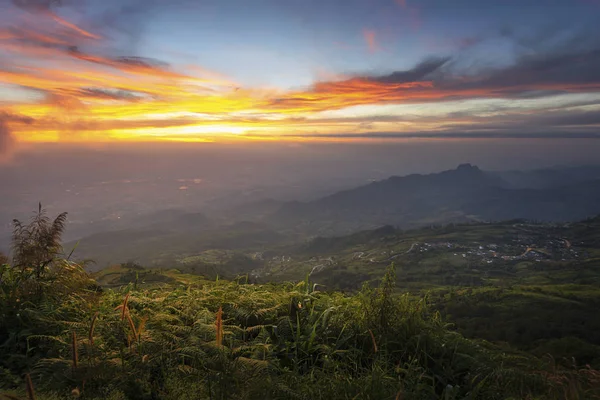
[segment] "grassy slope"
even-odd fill
[[[240,224],[215,227],[214,226],[200,227],[193,230],[161,227],[157,228],[152,226],[111,232],[104,232],[86,237],[76,242],[66,243],[65,248],[70,249],[75,248],[75,256],[80,259],[91,259],[96,262],[91,269],[98,270],[119,263],[134,261],[150,267],[157,267],[170,268],[177,266],[187,259],[200,255],[215,249],[223,252],[234,253],[239,256],[247,252],[258,251],[288,240],[285,236],[260,225],[248,223]]]
[[[329,289],[357,290],[365,280],[377,282],[390,262],[397,263],[398,289],[419,296],[427,293],[434,306],[462,333],[469,337],[509,343],[514,346],[537,354],[550,353],[559,358],[575,356],[583,362],[600,366],[600,320],[596,317],[600,301],[600,219],[596,219],[565,225],[534,224],[517,221],[502,223],[441,227],[402,232],[388,228],[336,238],[319,238],[299,248],[287,250],[293,260],[284,262],[276,261],[268,263],[262,279],[297,279],[311,272],[311,279]],[[529,247],[536,249],[540,256],[506,260],[488,255],[491,250],[509,257],[523,255]]]
[[[499,348],[481,341],[467,340],[448,329],[435,313],[431,313],[422,300],[393,295],[395,277],[390,272],[378,290],[366,289],[353,296],[315,291],[310,283],[253,285],[228,282],[188,281],[189,277],[170,271],[164,274],[174,279],[168,287],[158,288],[151,282],[95,294],[82,290],[27,304],[12,304],[25,319],[9,328],[15,335],[12,348],[0,347],[0,386],[18,394],[22,387],[20,373],[29,372],[39,400],[69,399],[73,389],[86,399],[315,399],[465,399],[554,399],[597,398],[600,374],[593,370],[559,366],[553,361]],[[100,280],[109,279],[121,271],[115,269],[99,276]],[[5,307],[2,314],[3,322],[15,316]]]
[[[113,267],[98,272],[95,276],[99,283],[107,288],[129,287],[144,291],[152,289],[155,296],[171,298],[171,287],[203,285],[218,290],[214,283],[216,276],[234,276],[237,272],[248,276],[242,281],[298,281],[311,272],[310,280],[323,290],[339,289],[355,294],[365,280],[377,285],[391,261],[397,265],[397,291],[408,292],[417,300],[425,294],[434,310],[439,310],[445,319],[453,323],[452,328],[469,338],[485,339],[523,350],[538,356],[552,354],[557,362],[575,357],[577,363],[600,367],[600,322],[596,316],[600,301],[600,219],[562,226],[529,224],[518,222],[441,227],[401,232],[388,227],[337,238],[318,238],[301,246],[284,246],[265,250],[262,261],[251,257],[255,249],[243,251],[205,247],[200,252],[177,255],[182,260],[175,269],[166,270]],[[481,245],[487,253],[489,244],[496,244],[501,255],[518,256],[531,247],[539,251],[540,261],[533,258],[503,260],[495,257],[491,263],[476,253]],[[199,275],[208,276],[212,283]]]
[[[596,346],[600,346],[600,339],[595,332],[600,331],[596,314],[600,299],[600,219],[566,225],[533,224],[516,221],[488,224],[475,224],[430,228],[401,232],[390,227],[334,238],[317,238],[300,246],[286,246],[266,251],[262,260],[252,259],[253,252],[241,253],[229,250],[207,250],[182,259],[177,272],[186,272],[190,283],[198,273],[213,279],[217,276],[233,278],[237,274],[247,275],[251,281],[297,281],[308,276],[324,290],[341,290],[353,292],[359,289],[365,281],[377,284],[390,262],[397,264],[397,290],[419,296],[427,293],[437,309],[454,324],[456,329],[469,337],[509,343],[517,348],[540,353],[543,349],[558,357],[573,355],[596,366],[600,361]],[[99,272],[98,279],[104,285],[113,287],[136,281],[136,272],[113,268]],[[168,284],[183,279],[170,272],[153,271],[137,273],[138,283]],[[537,249],[540,257],[504,260],[500,257],[490,257],[490,250],[509,257],[523,255],[530,248]],[[557,340],[570,341],[567,352]]]

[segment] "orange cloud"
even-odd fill
[[[367,44],[369,52],[372,53],[379,52],[380,48],[378,44],[376,36],[376,32],[372,30],[364,29],[363,31],[363,35]]]
[[[535,91],[554,91],[559,90],[573,92],[585,92],[600,91],[600,83],[573,84],[561,83],[539,83],[507,85],[502,87],[486,86],[484,81],[479,85],[449,85],[437,84],[432,81],[423,81],[396,83],[379,82],[362,78],[354,78],[343,81],[333,82],[322,82],[315,84],[311,91],[288,93],[273,100],[271,106],[277,108],[284,113],[308,113],[339,109],[358,105],[395,103],[399,104],[420,103],[477,98],[504,98],[511,97],[511,93],[517,94],[522,92]]]
[[[302,112],[316,112],[343,108],[358,105],[395,102],[400,103],[406,100],[421,97],[424,90],[433,87],[433,82],[410,82],[389,84],[369,81],[361,78],[352,78],[344,81],[332,82],[320,82],[314,85],[312,91],[289,93],[274,99],[271,105],[285,113]]]
[[[28,91],[34,94],[29,101],[1,102],[0,115],[12,115],[10,119],[4,118],[5,131],[10,133],[10,138],[33,141],[174,140],[218,140],[222,139],[278,137],[284,132],[294,135],[364,131],[440,129],[441,125],[469,124],[470,118],[440,118],[433,120],[414,118],[322,118],[319,113],[361,105],[425,103],[478,98],[510,98],[534,91],[586,92],[600,91],[600,79],[585,81],[578,77],[591,77],[599,63],[594,53],[574,55],[571,59],[526,60],[515,66],[474,76],[463,76],[443,70],[448,63],[448,59],[428,61],[412,69],[379,76],[350,76],[326,72],[319,75],[320,81],[304,89],[286,90],[244,88],[221,74],[194,65],[179,69],[153,59],[134,57],[115,57],[107,49],[108,39],[87,31],[57,15],[47,11],[35,15],[44,20],[37,24],[27,24],[0,29],[0,49],[13,55],[0,69],[0,83],[6,84],[7,90]],[[380,50],[375,31],[364,29],[363,34],[370,53]],[[552,69],[539,68],[547,63]]]
[[[70,29],[87,38],[94,39],[101,39],[101,37],[92,33],[88,32],[69,22],[61,18],[55,14],[51,12],[48,12],[48,14],[53,20],[62,25]]]

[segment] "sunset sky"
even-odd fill
[[[217,141],[352,140],[399,138],[600,138],[600,0],[168,0],[0,0],[0,152],[19,142]]]

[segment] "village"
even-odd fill
[[[529,240],[530,238],[524,239],[512,239],[510,243],[499,244],[495,243],[483,244],[479,242],[473,242],[469,244],[460,244],[449,242],[415,243],[406,254],[415,253],[425,253],[435,251],[443,251],[452,252],[453,257],[459,257],[490,264],[496,261],[513,261],[524,260],[540,262],[547,260],[565,261],[579,258],[580,254],[571,244],[567,239],[552,239],[543,241]],[[401,254],[391,257],[391,258],[399,256]]]
[[[467,243],[450,241],[414,242],[405,250],[406,244],[402,250],[397,249],[398,245],[388,246],[384,249],[380,248],[343,254],[333,255],[314,256],[306,258],[300,256],[282,255],[274,255],[266,258],[263,252],[252,253],[251,258],[265,262],[265,268],[261,274],[273,269],[283,271],[303,265],[310,266],[309,275],[316,274],[336,264],[356,262],[374,264],[390,263],[396,260],[408,260],[416,258],[433,257],[456,258],[474,265],[497,264],[509,262],[530,261],[536,262],[549,261],[566,261],[579,259],[584,255],[567,239],[563,238],[535,237],[535,235],[520,235],[516,237],[499,243],[484,243],[480,241],[475,241]]]

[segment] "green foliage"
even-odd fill
[[[516,286],[505,288],[490,287],[476,288],[439,289],[430,293],[431,300],[435,307],[453,323],[458,331],[470,338],[481,338],[495,342],[504,342],[523,350],[531,351],[539,355],[550,353],[559,360],[575,357],[579,364],[588,364],[600,368],[600,320],[595,318],[600,302],[600,290],[596,287],[591,287],[580,285],[545,285],[543,286]]]
[[[255,285],[221,280],[194,285],[134,289],[131,285],[90,298],[82,288],[71,292],[57,304],[44,300],[21,309],[29,316],[21,325],[11,327],[10,334],[26,338],[26,346],[3,345],[0,349],[0,358],[4,361],[2,387],[23,392],[22,373],[30,371],[39,399],[69,398],[75,388],[82,398],[147,399],[326,399],[416,399],[595,398],[600,377],[596,371],[574,366],[566,367],[525,354],[509,352],[486,343],[469,340],[448,329],[437,313],[432,312],[423,300],[395,294],[394,267],[390,267],[378,287],[365,289],[353,296],[317,291],[312,283]],[[223,310],[223,345],[218,345],[215,323],[219,307]]]
[[[61,241],[61,237],[65,228],[67,213],[62,213],[57,216],[54,221],[50,221],[40,203],[38,213],[33,216],[29,224],[24,224],[20,221],[15,219],[13,223],[14,228],[13,233],[13,258],[12,262],[13,268],[20,269],[21,274],[25,274],[26,270],[31,270],[29,273],[39,280],[47,272],[47,268],[51,265],[62,250]]]
[[[390,262],[396,263],[396,293],[411,293],[416,299],[427,296],[432,307],[459,332],[467,337],[484,339],[541,355],[548,351],[561,363],[575,356],[577,363],[600,368],[600,358],[597,350],[600,345],[600,320],[597,316],[600,303],[600,218],[564,224],[542,224],[519,220],[494,223],[460,224],[403,231],[386,228],[374,231],[366,231],[335,238],[318,238],[287,253],[293,255],[293,260],[282,267],[270,262],[263,280],[295,280],[310,272],[311,279],[331,290],[359,291],[363,282],[379,282]],[[566,338],[578,339],[566,347],[555,344]],[[537,255],[528,253],[529,248],[536,248]]]
[[[52,335],[56,332],[57,326],[51,316],[66,306],[82,301],[93,302],[98,288],[96,284],[83,269],[81,265],[61,256],[60,238],[64,228],[66,214],[60,214],[52,223],[46,216],[41,204],[38,212],[27,225],[15,220],[14,225],[12,264],[5,262],[0,265],[0,353],[5,355],[0,361],[0,369],[9,381],[13,379],[13,373],[19,374],[27,369],[41,354],[38,348],[30,346],[29,338],[38,337],[41,341],[54,340]]]
[[[471,306],[494,291],[459,293],[454,290],[432,293],[430,297],[399,292],[398,284],[406,270],[390,265],[374,287],[366,283],[357,293],[325,292],[308,276],[300,283],[249,284],[247,280],[204,279],[174,271],[147,271],[132,263],[106,270],[96,276],[109,287],[101,291],[82,267],[62,255],[58,245],[61,231],[39,214],[29,226],[19,225],[15,240],[15,258],[12,266],[5,261],[0,271],[0,390],[21,398],[35,391],[36,399],[49,400],[79,397],[86,399],[394,399],[600,399],[600,372],[573,359],[568,363],[544,355],[548,352],[569,355],[596,349],[572,337],[538,344],[533,355],[465,337],[448,325],[437,310],[456,316],[461,309],[459,298],[472,298]],[[533,298],[559,297],[566,304],[595,298],[591,289],[572,299],[574,288],[564,287],[556,293],[529,291]],[[443,298],[450,309],[439,308]]]

